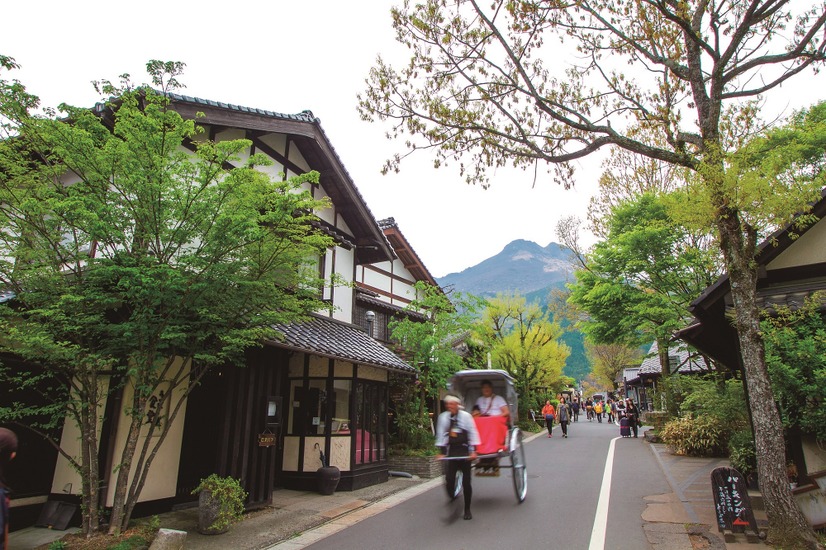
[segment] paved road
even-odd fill
[[[473,521],[462,520],[462,498],[449,502],[442,487],[431,490],[310,546],[313,550],[332,549],[379,549],[448,547],[453,549],[544,548],[589,549],[610,441],[619,435],[617,426],[579,421],[572,426],[567,439],[562,438],[557,426],[553,438],[541,437],[526,445],[529,480],[527,500],[521,504],[517,504],[509,470],[497,478],[473,478]],[[635,550],[651,548],[644,535],[640,516],[644,507],[643,496],[669,492],[669,487],[647,444],[641,439],[617,439],[615,445],[614,464],[607,518],[605,547],[614,550]]]

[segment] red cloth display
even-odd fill
[[[477,416],[475,420],[481,443],[476,450],[478,454],[491,454],[507,449],[507,443],[506,439],[508,431],[507,417],[503,416]]]

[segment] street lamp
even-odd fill
[[[368,327],[368,333],[371,338],[373,337],[373,325],[375,320],[376,314],[373,310],[368,310],[365,314],[366,319]]]

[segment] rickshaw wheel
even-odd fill
[[[527,492],[527,471],[526,466],[522,432],[518,428],[514,428],[510,437],[510,456],[511,460],[513,481],[516,497],[519,503],[525,500]]]
[[[445,478],[445,486],[448,497],[452,500],[456,499],[460,495],[462,491],[463,483],[463,474],[462,470],[457,470],[455,478],[455,483],[453,487],[449,487],[447,484],[447,478]],[[445,468],[445,474],[446,472],[446,466]]]

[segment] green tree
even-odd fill
[[[593,367],[591,372],[599,383],[610,389],[615,389],[617,376],[626,368],[640,365],[641,357],[639,348],[618,344],[598,344],[586,343],[586,351]]]
[[[808,299],[804,306],[796,310],[785,307],[778,308],[775,315],[766,318],[762,323],[766,344],[766,357],[776,398],[786,428],[799,428],[802,432],[814,435],[820,441],[826,441],[826,319],[820,308],[826,299],[826,293],[820,293]]]
[[[17,81],[0,80],[0,107],[5,138],[0,145],[0,281],[15,297],[0,308],[0,322],[4,335],[0,348],[26,359],[33,368],[13,382],[50,389],[48,406],[37,408],[25,403],[0,411],[1,418],[31,425],[46,413],[53,425],[67,418],[80,428],[82,453],[79,458],[59,449],[82,476],[84,531],[90,536],[99,525],[98,408],[109,392],[122,391],[127,430],[124,444],[116,450],[114,503],[108,531],[113,534],[126,528],[156,455],[190,393],[211,365],[243,365],[244,350],[279,336],[274,325],[293,321],[325,307],[318,297],[317,259],[332,242],[311,228],[315,211],[327,207],[303,188],[318,181],[317,173],[278,182],[253,167],[268,163],[261,154],[239,161],[251,144],[244,140],[215,143],[204,138],[194,120],[185,120],[170,108],[166,92],[175,89],[184,64],[152,61],[147,66],[154,87],[133,87],[126,76],[119,86],[103,80],[97,88],[109,100],[92,110],[61,105],[59,111],[46,109],[42,115],[32,114],[39,102]],[[5,69],[16,68],[12,59],[2,58]],[[168,418],[161,422],[156,411],[169,410]]]
[[[406,385],[404,397],[396,403],[401,443],[412,448],[420,447],[424,442],[423,434],[430,432],[427,401],[438,400],[450,377],[464,366],[463,360],[454,347],[455,342],[469,334],[480,305],[478,299],[457,292],[449,297],[439,288],[420,281],[415,284],[417,298],[410,303],[407,309],[426,315],[425,321],[405,317],[391,322],[392,339],[399,343],[401,354],[419,369],[419,373],[415,385]]]
[[[379,57],[359,102],[363,118],[393,121],[389,138],[407,135],[406,150],[434,150],[438,166],[455,159],[468,180],[487,185],[494,168],[508,164],[536,170],[542,162],[552,168],[557,180],[569,186],[575,180],[572,163],[608,145],[686,169],[718,239],[732,287],[741,352],[752,404],[773,400],[763,352],[756,298],[755,227],[742,217],[743,198],[754,199],[730,157],[764,127],[758,102],[804,71],[821,66],[826,57],[821,36],[826,22],[826,5],[766,0],[675,1],[581,0],[563,3],[534,0],[455,1],[429,0],[392,10],[397,39],[411,50],[411,59],[398,70]],[[757,406],[753,411],[760,483],[764,491],[772,539],[789,546],[822,547],[791,496],[784,471],[782,425],[776,409]],[[779,180],[773,190],[778,197],[764,205],[785,219],[817,197],[818,190],[805,186],[793,190]],[[389,159],[384,169],[398,169],[404,153]],[[566,63],[556,63],[567,49]]]
[[[607,239],[597,244],[587,257],[585,268],[576,272],[577,282],[571,285],[571,301],[588,314],[580,323],[592,344],[616,344],[632,347],[651,340],[657,340],[662,372],[668,372],[668,352],[671,335],[688,321],[688,306],[718,275],[715,256],[704,246],[706,241],[696,236],[671,218],[665,197],[644,194],[636,199],[616,206],[607,222]]]
[[[506,371],[514,378],[521,410],[526,411],[536,402],[535,395],[539,388],[558,387],[563,368],[570,349],[559,341],[563,331],[558,324],[550,321],[547,312],[543,312],[537,304],[527,304],[526,299],[518,295],[500,295],[489,301],[477,328],[477,332],[482,340],[489,346],[493,365]]]

